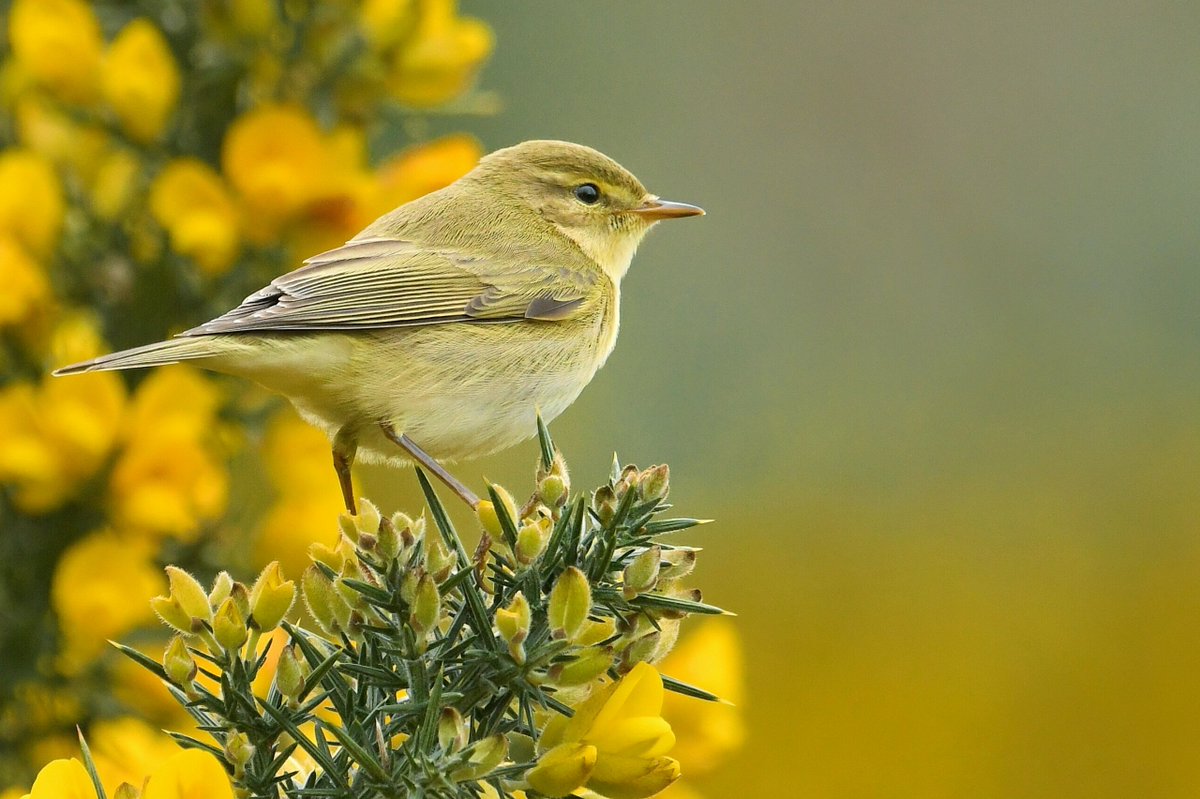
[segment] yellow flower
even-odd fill
[[[131,203],[140,184],[142,167],[138,159],[130,150],[115,148],[98,157],[90,194],[92,207],[100,218],[113,222],[122,216]]]
[[[233,799],[233,792],[228,776],[219,761],[210,753],[194,749],[180,751],[173,747],[177,752],[163,761],[156,759],[161,764],[151,772],[140,799]],[[84,766],[76,758],[53,761],[41,769],[26,799],[96,799],[96,791]],[[142,782],[139,774],[130,784],[138,785]]]
[[[170,736],[141,720],[131,717],[123,717],[97,722],[90,727],[87,737],[95,766],[103,784],[115,786],[125,781],[135,786],[140,786],[148,773],[158,765],[179,752],[178,746]]]
[[[639,663],[619,681],[601,687],[576,708],[573,717],[556,716],[549,722],[538,744],[544,759],[559,750],[553,759],[558,760],[570,755],[586,763],[589,748],[595,748],[594,764],[583,783],[590,789],[610,799],[640,799],[657,793],[676,780],[680,773],[678,761],[666,756],[676,740],[671,727],[661,715],[664,690],[658,671],[646,663]],[[553,786],[561,790],[561,782],[555,781]]]
[[[245,204],[248,219],[247,234],[257,236],[264,241],[270,240],[284,223],[292,220],[310,203],[319,197],[328,185],[328,168],[326,142],[316,122],[305,108],[289,105],[266,105],[249,112],[231,125],[223,143],[222,164],[224,173]]]
[[[190,439],[157,437],[152,435],[140,436],[127,445],[117,462],[110,481],[113,523],[119,527],[142,533],[169,535],[185,541],[193,540],[200,531],[202,523],[217,518],[224,510],[228,493],[228,475],[201,443]]]
[[[213,277],[223,273],[235,262],[239,249],[239,222],[236,207],[219,175],[203,162],[193,158],[179,158],[169,163],[154,180],[150,190],[150,208],[155,220],[167,231],[174,251],[194,259],[204,273]]]
[[[402,37],[413,21],[412,0],[363,0],[360,7],[360,26],[368,42],[377,49],[385,49],[397,43]]]
[[[27,383],[15,383],[0,390],[0,481],[15,485],[14,502],[24,512],[37,514],[52,510],[68,499],[83,481],[92,476],[112,449],[125,398],[123,382],[113,373],[93,373],[66,380],[48,379],[36,387]]]
[[[84,124],[74,120],[50,99],[41,93],[30,92],[21,95],[16,101],[15,114],[17,139],[23,145],[48,159],[57,166],[77,176],[87,184],[92,181],[99,167],[105,150],[109,145],[109,136],[98,126]]]
[[[315,541],[332,541],[337,534],[336,525],[330,524],[343,509],[340,491],[334,481],[329,479],[329,444],[323,433],[306,423],[289,407],[278,412],[269,423],[264,438],[262,450],[267,475],[279,498],[261,523],[254,550],[255,562],[262,565],[278,559],[285,575],[301,575],[309,564],[308,548]]]
[[[61,185],[52,165],[41,155],[25,149],[9,149],[0,154],[0,230],[11,234],[36,257],[47,258],[56,244],[63,221],[65,207]]]
[[[100,29],[90,4],[81,0],[14,0],[9,15],[9,39],[15,59],[20,66],[37,81],[65,99],[76,102],[84,102],[93,98],[103,45]]]
[[[46,307],[51,299],[50,285],[42,269],[11,236],[0,232],[0,274],[4,275],[5,286],[0,295],[0,326],[20,324],[34,316]]]
[[[378,216],[378,185],[367,167],[367,149],[364,131],[344,124],[324,138],[324,169],[327,179],[318,189],[304,210],[302,222],[296,225],[288,239],[294,253],[301,257],[325,251],[341,245]]]
[[[154,620],[148,600],[165,590],[165,580],[153,561],[154,551],[145,544],[119,537],[111,532],[104,531],[90,534],[71,545],[58,560],[51,583],[51,600],[64,640],[64,660],[67,667],[81,666],[102,651],[107,640],[118,638],[133,628]]]
[[[734,625],[725,618],[710,618],[702,621],[660,665],[663,672],[682,681],[713,692],[728,704],[705,702],[674,693],[667,693],[663,713],[679,735],[673,755],[680,761],[689,776],[709,771],[742,745],[746,734],[741,706],[746,692],[742,649]]]
[[[72,758],[52,761],[41,769],[35,780],[31,789],[24,799],[96,799],[97,795],[89,775],[81,762]]]
[[[166,41],[157,27],[147,19],[137,18],[126,25],[113,41],[105,57],[101,75],[104,98],[114,111],[122,127],[130,137],[142,142],[151,142],[161,135],[178,101],[181,81],[178,68]]]
[[[198,369],[179,363],[154,370],[139,386],[133,398],[125,422],[126,438],[135,439],[141,435],[149,435],[156,438],[185,438],[200,439],[212,431],[223,397],[221,391],[215,382],[205,377]]]
[[[392,94],[399,102],[421,107],[438,105],[460,94],[468,88],[493,46],[493,35],[489,27],[478,19],[457,16],[455,0],[433,0],[424,4],[412,39],[403,43],[396,55],[389,81]]]
[[[408,148],[384,161],[378,169],[377,178],[380,188],[380,203],[376,215],[448,185],[470,171],[482,157],[482,150],[477,140],[467,135],[455,134]]]

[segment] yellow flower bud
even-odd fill
[[[561,507],[566,501],[569,495],[570,482],[565,461],[560,453],[556,452],[549,472],[543,472],[540,467],[537,474],[539,499],[549,507]]]
[[[435,582],[439,584],[445,581],[449,576],[451,571],[457,560],[456,555],[446,544],[440,536],[430,536],[425,543],[425,568]]]
[[[195,679],[198,669],[196,664],[190,653],[182,636],[176,635],[171,640],[165,650],[162,665],[169,679],[178,686],[187,686]]]
[[[605,616],[598,620],[589,620],[574,642],[580,646],[589,646],[598,644],[611,638],[616,632],[616,620],[610,616]]]
[[[269,631],[277,627],[290,610],[295,598],[295,585],[293,581],[285,580],[278,561],[273,561],[264,568],[257,579],[250,593],[251,623],[260,631]]]
[[[503,540],[504,535],[497,511],[490,500],[482,500],[476,508],[477,516],[484,530],[497,540]],[[518,511],[515,501],[509,492],[500,485],[493,486],[509,517],[515,523],[518,518]]]
[[[575,658],[565,663],[558,663],[551,667],[548,673],[549,681],[560,687],[571,687],[584,685],[598,678],[610,668],[614,659],[612,647],[589,647],[580,651]]]
[[[638,595],[652,590],[656,583],[659,575],[661,558],[661,550],[659,546],[652,546],[639,554],[624,568],[622,593],[626,599],[632,599]]]
[[[639,663],[652,661],[659,648],[661,637],[661,632],[654,630],[639,637],[627,644],[621,653],[621,661],[617,669],[623,673],[627,673]]]
[[[312,617],[325,632],[331,635],[337,635],[349,630],[351,609],[338,592],[331,581],[316,565],[311,565],[305,572],[302,578],[302,586],[305,602]]]
[[[604,485],[594,491],[592,505],[601,524],[607,524],[614,516],[619,503],[614,489],[610,486]]]
[[[508,743],[505,735],[495,734],[477,742],[472,746],[467,763],[463,766],[451,773],[450,778],[457,782],[476,780],[487,775],[503,761],[507,753]]]
[[[577,742],[567,742],[559,745],[542,755],[535,767],[529,770],[525,778],[535,790],[550,797],[562,797],[572,793],[587,783],[596,765],[598,753],[596,747],[589,744]]]
[[[694,570],[697,558],[697,551],[693,549],[678,549],[666,551],[663,555],[664,567],[661,572],[660,577],[665,580],[675,580],[686,576]]]
[[[281,651],[276,670],[275,681],[280,693],[291,703],[295,703],[305,688],[305,681],[310,671],[309,664],[294,644],[286,647]]]
[[[251,743],[248,736],[241,731],[229,736],[224,747],[225,759],[234,767],[234,779],[240,779],[244,776],[245,768],[255,753],[255,748]]]
[[[514,554],[517,561],[523,565],[531,565],[544,552],[551,533],[552,521],[548,518],[543,518],[526,523],[519,529]]]
[[[381,521],[375,545],[375,551],[386,563],[395,560],[403,549],[399,532],[390,518],[384,517]]]
[[[557,580],[551,591],[548,608],[548,619],[552,636],[559,639],[565,638],[573,642],[582,631],[591,608],[590,586],[586,577],[578,568],[570,567]]]
[[[161,621],[181,633],[188,635],[193,635],[200,630],[194,627],[193,620],[176,598],[168,596],[159,596],[151,599],[150,604],[151,608]]]
[[[510,644],[520,644],[528,637],[531,620],[531,611],[530,606],[523,592],[518,592],[507,607],[498,609],[495,615],[495,624],[501,636]]]
[[[223,602],[230,596],[234,582],[230,574],[226,571],[222,570],[214,580],[213,586],[208,595],[208,601],[211,607],[220,607]]]
[[[454,753],[464,749],[469,739],[469,728],[462,714],[456,709],[452,707],[444,707],[441,712],[438,724],[438,736],[439,744],[446,753]]]
[[[360,502],[359,513],[353,518],[354,524],[360,534],[378,535],[381,519],[381,515],[377,507],[369,500],[361,497]]]
[[[238,651],[247,640],[248,634],[245,617],[241,614],[232,598],[227,598],[219,608],[213,621],[214,635],[218,642],[227,652],[234,653]]]
[[[425,520],[423,515],[414,520],[402,512],[396,512],[391,516],[391,521],[399,536],[403,548],[406,549],[414,546],[416,542],[423,540],[425,531]]]
[[[101,77],[104,98],[116,114],[121,126],[130,137],[144,143],[152,142],[160,137],[178,101],[181,81],[178,68],[168,45],[159,29],[147,19],[137,18],[127,24],[114,39],[105,57]]]
[[[639,475],[637,481],[639,496],[643,501],[660,501],[666,498],[669,492],[669,466],[664,464],[649,468]]]
[[[169,583],[169,595],[177,600],[182,609],[193,620],[193,629],[199,629],[195,626],[198,621],[212,624],[212,609],[209,602],[207,593],[197,579],[187,572],[175,566],[166,566]]]
[[[436,625],[440,617],[441,609],[441,600],[436,584],[429,574],[423,574],[417,584],[409,620],[410,625],[421,640]]]

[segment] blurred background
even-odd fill
[[[503,98],[504,112],[472,126],[489,149],[536,136],[585,141],[620,160],[661,196],[702,204],[710,215],[654,231],[626,279],[620,345],[592,385],[553,428],[576,471],[598,480],[613,448],[636,463],[670,462],[676,507],[719,520],[696,535],[706,548],[697,579],[709,599],[736,610],[746,649],[748,741],[734,761],[703,784],[710,796],[901,797],[1176,797],[1200,794],[1200,217],[1200,7],[1175,3],[755,3],[632,4],[463,3],[493,23],[500,44],[483,82]],[[469,468],[514,481],[527,471],[533,448]]]
[[[487,20],[496,42],[473,99],[444,112],[405,118],[373,151],[462,130],[477,136],[485,151],[533,137],[588,143],[617,159],[663,197],[701,204],[709,216],[656,229],[626,278],[620,344],[596,380],[552,428],[579,485],[602,482],[615,449],[626,462],[671,464],[673,502],[683,514],[717,519],[690,537],[706,548],[695,580],[710,601],[734,610],[745,668],[745,744],[716,769],[688,783],[704,796],[901,797],[1182,797],[1200,794],[1200,269],[1200,7],[1183,3],[841,3],[497,4],[463,0],[460,12]],[[525,486],[537,453],[535,444],[456,469],[463,479]],[[367,471],[364,491],[387,507],[420,507],[412,475]],[[255,481],[243,463],[222,541],[254,507]],[[114,347],[140,343],[119,321],[106,332]],[[235,299],[244,284],[228,278],[210,296]]]

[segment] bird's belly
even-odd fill
[[[359,458],[368,461],[396,460],[402,454],[378,432],[377,421],[386,419],[434,457],[450,461],[478,457],[512,446],[535,435],[537,413],[548,421],[558,416],[575,400],[603,362],[595,329],[576,330],[573,325],[529,322],[541,328],[534,337],[524,323],[509,325],[457,325],[390,331],[374,335],[377,346],[359,347],[359,405],[369,410],[359,436]],[[380,364],[379,352],[390,353]]]

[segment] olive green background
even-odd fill
[[[739,611],[749,666],[748,745],[723,770],[699,783],[708,797],[1168,797],[1200,795],[1200,4],[1188,3],[726,3],[564,3],[544,2],[463,4],[495,25],[499,50],[481,82],[505,101],[498,117],[445,123],[477,132],[490,149],[528,138],[562,138],[590,144],[617,158],[662,196],[704,205],[708,217],[664,224],[649,237],[626,280],[620,343],[606,368],[553,428],[581,483],[600,480],[613,450],[641,465],[669,461],[679,510],[720,520],[695,536],[706,547],[698,577],[710,600]],[[533,445],[458,470],[524,487],[536,452]]]

